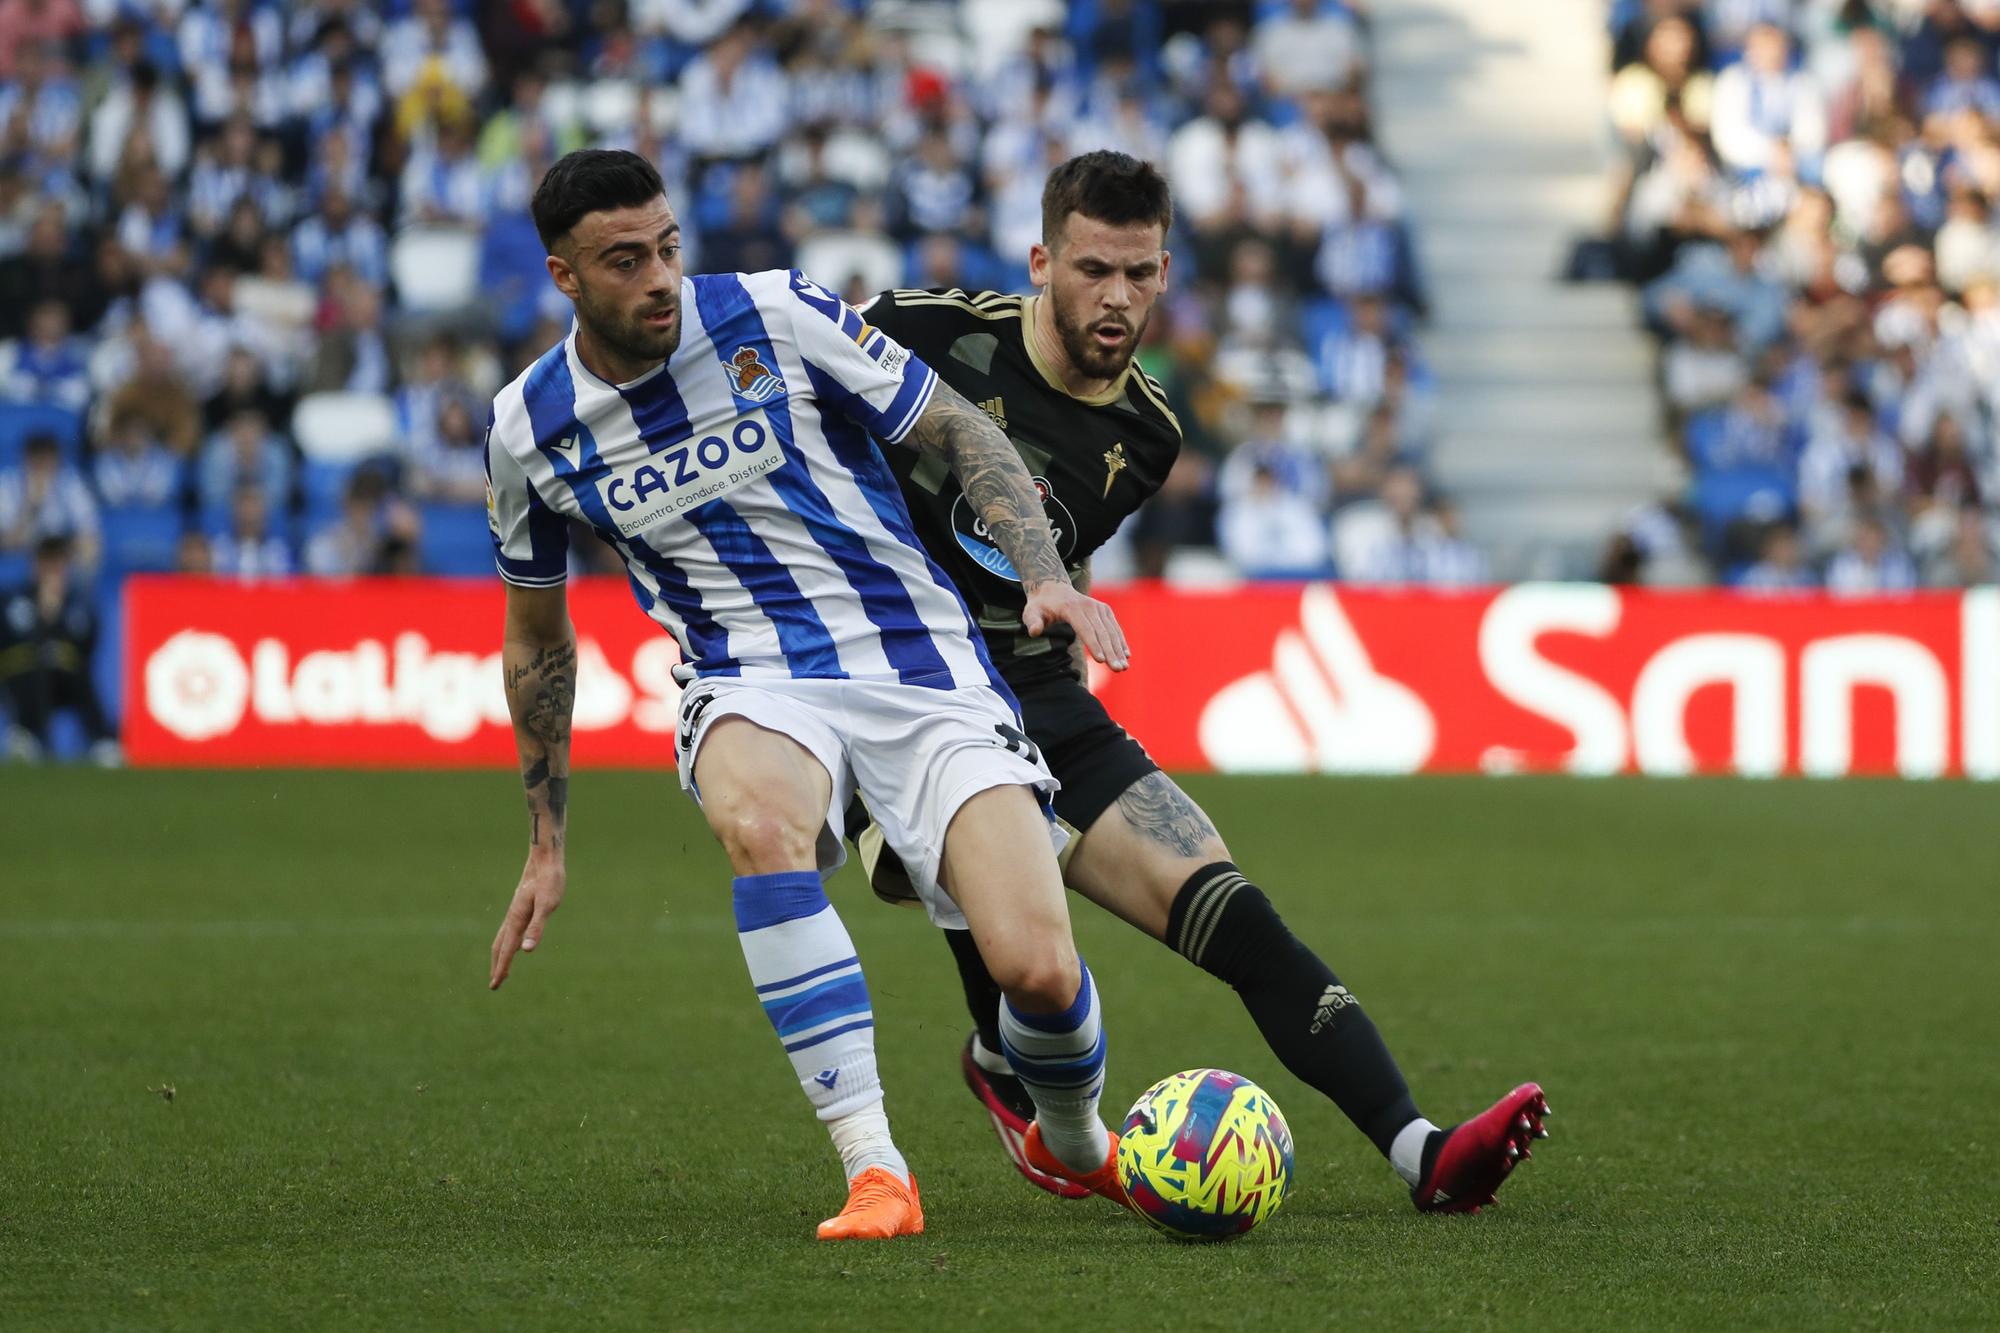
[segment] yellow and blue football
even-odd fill
[[[1197,1069],[1174,1074],[1156,1083],[1135,1102],[1122,1127],[1117,1161],[1119,1176],[1135,1210],[1161,1231],[1182,1239],[1226,1240],[1247,1233],[1276,1211],[1288,1191],[1293,1165],[1293,1139],[1280,1111],[1267,1092],[1239,1075],[1218,1069]]]

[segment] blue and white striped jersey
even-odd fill
[[[894,478],[870,436],[899,443],[922,414],[938,382],[932,369],[797,271],[693,276],[683,281],[681,346],[664,366],[629,384],[611,385],[587,370],[576,353],[574,331],[496,396],[487,450],[491,524],[502,578],[521,586],[555,586],[565,579],[568,519],[582,519],[623,556],[640,607],[672,634],[700,675],[773,675],[899,682],[940,688],[992,685],[996,680],[961,598],[918,542]]]

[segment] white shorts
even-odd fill
[[[1049,797],[1060,787],[1004,696],[986,686],[943,690],[890,682],[812,679],[708,677],[691,684],[682,695],[677,759],[682,786],[701,800],[694,778],[695,760],[710,728],[721,717],[738,716],[795,741],[816,757],[832,779],[831,799],[817,847],[819,870],[827,875],[845,862],[844,812],[858,789],[887,842],[901,858],[931,919],[940,926],[962,930],[965,918],[938,882],[946,829],[969,798],[994,787],[1018,785],[1035,789],[1048,816],[1052,850],[1059,854],[1068,836],[1049,812]]]

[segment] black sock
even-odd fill
[[[1333,1100],[1386,1157],[1397,1132],[1420,1116],[1406,1082],[1371,1019],[1323,961],[1288,929],[1264,894],[1227,861],[1201,868],[1180,890],[1171,906],[1166,943],[1235,989],[1272,1050],[1291,1073]]]
[[[1002,993],[989,971],[969,930],[943,930],[957,964],[969,1011],[976,1024],[981,1043],[993,1055],[1003,1054],[999,1029],[999,1011]]]

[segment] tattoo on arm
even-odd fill
[[[522,780],[531,817],[531,845],[559,849],[565,844],[569,748],[575,688],[576,650],[573,640],[537,648],[530,659],[506,666],[503,681],[515,720],[517,744],[522,756]]]
[[[1117,800],[1121,813],[1143,836],[1180,856],[1193,857],[1201,854],[1204,842],[1219,836],[1204,812],[1164,773],[1154,772],[1130,786]]]
[[[1022,575],[1023,588],[1031,594],[1040,584],[1067,578],[1042,503],[1027,468],[1005,434],[980,410],[947,384],[939,383],[927,408],[908,436],[908,442],[921,452],[935,454],[947,462],[996,543]]]

